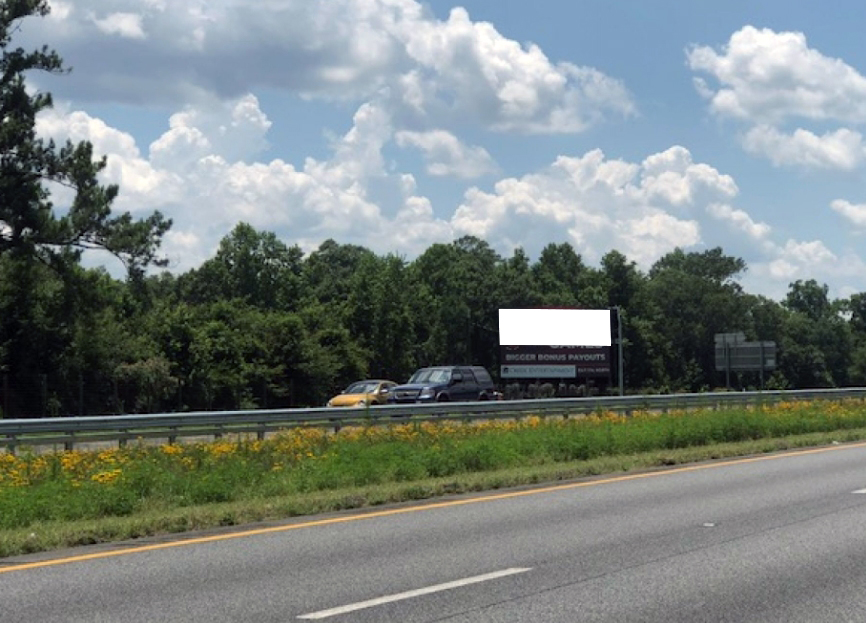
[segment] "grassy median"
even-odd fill
[[[866,439],[866,405],[862,401],[782,403],[765,407],[652,414],[639,412],[629,417],[609,413],[577,418],[529,418],[466,423],[452,421],[403,423],[386,426],[345,428],[336,434],[316,428],[291,429],[264,441],[246,440],[159,446],[136,445],[104,451],[0,454],[0,557],[84,544],[268,520],[454,494],[553,481],[792,448]]]

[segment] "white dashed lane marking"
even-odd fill
[[[526,572],[531,568],[511,568],[503,570],[453,581],[445,583],[376,598],[364,601],[298,616],[299,619],[321,619],[384,604],[456,588]]]

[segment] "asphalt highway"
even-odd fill
[[[275,622],[321,620],[335,623],[426,622],[693,622],[740,621],[781,622],[866,621],[866,444],[854,444],[736,461],[712,462],[655,472],[615,476],[551,486],[451,498],[423,504],[395,506],[201,534],[151,539],[0,560],[0,622]]]

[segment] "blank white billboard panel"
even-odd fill
[[[611,346],[610,310],[540,309],[499,309],[499,322],[500,346],[529,346],[552,345],[588,346]]]

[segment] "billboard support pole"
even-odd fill
[[[623,371],[624,367],[623,362],[623,341],[622,330],[621,309],[620,305],[615,307],[617,318],[617,327],[618,337],[617,341],[618,345],[618,355],[617,359],[618,369],[618,375],[619,395],[624,397],[624,376]]]
[[[760,343],[760,356],[761,360],[760,367],[760,390],[763,391],[764,387],[764,368],[765,362],[764,343],[762,340]]]

